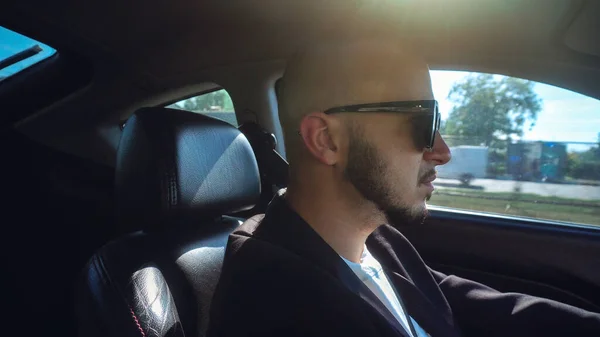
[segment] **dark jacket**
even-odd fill
[[[265,216],[252,217],[230,236],[221,277],[211,307],[209,336],[233,337],[242,336],[407,336],[406,332],[381,302],[357,277],[340,257],[302,218],[289,207],[283,198],[278,197],[273,200]],[[406,311],[433,337],[482,336],[600,336],[600,315],[557,302],[515,293],[502,293],[478,283],[454,276],[448,276],[428,268],[408,240],[397,230],[389,226],[381,226],[368,238],[367,245],[370,252],[379,262],[404,303]]]

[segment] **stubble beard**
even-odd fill
[[[393,188],[394,184],[388,177],[392,177],[393,173],[376,148],[365,139],[360,137],[361,133],[356,126],[352,127],[349,145],[349,151],[347,165],[344,172],[344,176],[365,199],[373,203],[385,216],[389,224],[397,228],[412,225],[423,223],[428,214],[426,206],[411,206],[403,204],[399,201],[400,197]],[[431,194],[426,196],[425,200],[430,200]]]

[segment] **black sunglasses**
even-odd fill
[[[323,112],[326,114],[353,112],[359,113],[372,112],[386,112],[412,114],[413,132],[413,138],[415,145],[418,149],[426,149],[430,151],[433,149],[436,134],[440,127],[441,117],[438,108],[438,104],[436,100],[423,100],[419,101],[401,101],[353,105],[334,107]]]

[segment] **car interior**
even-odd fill
[[[600,100],[600,2],[589,0],[536,0],[492,1],[459,0],[213,1],[75,1],[7,0],[0,11],[0,26],[52,46],[57,53],[0,81],[0,116],[5,194],[2,216],[5,224],[3,285],[8,294],[8,330],[22,335],[56,333],[66,336],[205,336],[211,297],[218,280],[228,234],[247,218],[264,212],[269,201],[286,182],[285,146],[277,112],[276,82],[283,75],[286,61],[297,49],[334,40],[390,36],[417,48],[432,69],[474,71],[514,76],[564,88]],[[404,232],[430,267],[477,281],[502,291],[520,292],[552,299],[600,313],[600,227],[431,207],[431,214],[423,225],[407,228]],[[175,102],[224,88],[231,97],[239,127],[202,114],[166,107]]]

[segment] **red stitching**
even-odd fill
[[[141,333],[142,337],[146,337],[145,333],[142,328],[140,324],[136,315],[131,307],[130,308],[130,312],[138,328]]]

